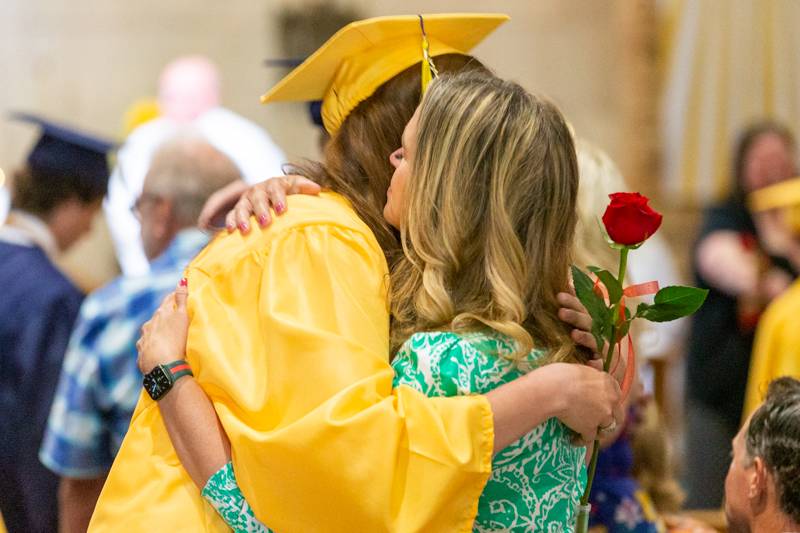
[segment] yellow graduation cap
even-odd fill
[[[350,112],[384,83],[407,68],[423,60],[422,24],[419,15],[372,18],[351,23],[340,30],[261,98],[261,102],[322,100],[322,119],[328,133],[335,132]],[[466,13],[422,15],[430,57],[453,53],[466,54],[500,25],[509,19],[508,15]]]
[[[777,209],[784,209],[784,217],[786,222],[792,231],[796,234],[800,234],[800,177],[796,177],[756,190],[748,195],[748,202],[751,209],[755,212]]]

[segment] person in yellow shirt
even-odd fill
[[[771,302],[762,316],[757,327],[750,363],[743,415],[745,421],[761,403],[770,381],[783,376],[800,377],[800,330],[797,326],[797,320],[800,315],[800,280],[795,280],[786,291]],[[759,190],[751,195],[749,201],[754,211],[773,221],[772,227],[776,229],[775,233],[783,236],[782,241],[797,241],[797,236],[800,232],[800,178],[795,178]]]
[[[393,372],[389,365],[388,264],[398,253],[397,239],[381,216],[390,172],[379,166],[381,147],[396,148],[404,125],[420,100],[420,29],[417,17],[393,17],[355,23],[341,31],[270,93],[270,98],[323,98],[323,120],[333,136],[326,151],[325,167],[312,167],[308,173],[335,192],[292,199],[291,211],[268,230],[218,237],[186,271],[192,295],[188,302],[189,329],[185,360],[149,371],[145,386],[159,404],[143,396],[92,519],[90,531],[218,531],[226,527],[191,482],[194,477],[200,487],[231,455],[227,442],[202,431],[217,424],[213,411],[201,410],[169,438],[160,412],[208,395],[229,440],[235,472],[252,509],[278,531],[470,531],[480,495],[490,472],[491,456],[535,426],[551,404],[586,438],[592,438],[600,425],[610,425],[618,388],[592,369],[577,364],[569,387],[559,390],[531,373],[484,396],[430,399],[406,387],[392,389]],[[453,70],[475,61],[463,54],[506,17],[481,15],[423,17],[438,70]],[[187,458],[181,466],[177,452],[192,447],[203,450],[217,468]],[[190,367],[196,379],[177,379]]]

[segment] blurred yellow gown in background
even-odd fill
[[[221,235],[188,266],[190,327],[186,354],[199,383],[211,398],[232,444],[234,467],[239,484],[259,519],[276,531],[376,532],[387,531],[471,532],[479,497],[490,473],[493,442],[492,413],[485,397],[428,398],[404,386],[392,391],[393,372],[389,364],[388,274],[384,256],[370,231],[341,196],[325,192],[320,197],[292,196],[287,214],[277,218],[266,231],[255,227],[249,236]],[[177,458],[155,402],[142,393],[130,427],[99,500],[90,528],[92,532],[224,531],[228,528],[201,496]]]
[[[769,382],[778,377],[789,376],[800,378],[800,328],[797,323],[800,316],[800,279],[792,284],[788,290],[771,303],[759,321],[752,353],[743,414],[745,420],[762,403]]]

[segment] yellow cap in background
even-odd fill
[[[135,101],[126,110],[123,117],[123,136],[126,137],[141,125],[154,119],[160,117],[160,112],[158,104],[155,99],[144,99]]]
[[[340,30],[302,63],[261,97],[261,102],[322,100],[322,119],[328,133],[335,132],[347,116],[357,105],[375,92],[381,85],[406,69],[422,60],[422,33],[419,15],[379,17],[351,23]],[[510,19],[506,14],[422,14],[432,57],[453,53],[466,54],[499,26]]]
[[[748,204],[753,212],[766,211],[776,209],[783,209],[783,221],[795,235],[800,235],[800,176],[756,190],[748,195]]]
[[[786,207],[800,206],[800,177],[796,177],[791,179],[785,180],[772,185],[761,188],[753,192],[748,195],[748,200],[751,210],[756,212]]]

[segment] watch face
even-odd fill
[[[162,366],[157,366],[143,378],[143,386],[153,400],[158,400],[171,389],[172,382],[169,371]]]

